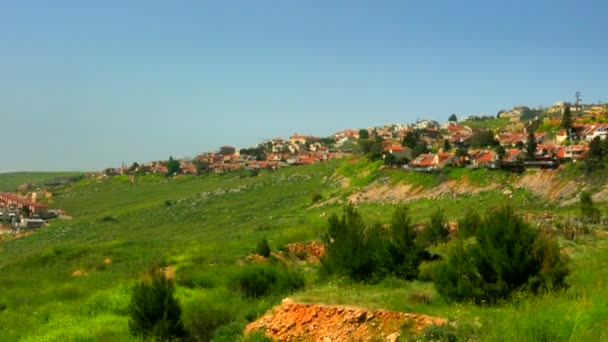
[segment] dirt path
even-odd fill
[[[256,331],[261,331],[270,337],[279,341],[321,341],[325,342],[334,341],[368,341],[373,340],[396,341],[402,329],[406,329],[413,333],[419,333],[426,327],[432,325],[442,325],[446,323],[445,319],[415,314],[411,314],[385,310],[369,310],[362,308],[346,306],[332,306],[298,303],[286,297],[280,305],[274,308],[261,318],[249,324],[245,330],[246,334]]]

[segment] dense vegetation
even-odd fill
[[[380,170],[381,163],[353,159],[268,172],[176,177],[137,176],[134,183],[122,176],[101,180],[88,178],[55,190],[52,206],[64,209],[74,220],[58,220],[28,236],[0,242],[0,340],[48,341],[65,340],[94,340],[135,341],[129,327],[130,305],[149,268],[158,267],[174,271],[174,294],[180,307],[183,326],[191,340],[243,341],[242,328],[288,295],[297,300],[390,309],[446,317],[452,322],[450,330],[429,332],[473,340],[600,340],[608,338],[604,325],[608,318],[608,290],[602,285],[608,278],[608,240],[603,239],[603,227],[592,223],[581,228],[573,240],[557,225],[539,230],[518,215],[517,228],[539,238],[528,246],[540,260],[559,260],[552,269],[565,271],[555,245],[544,241],[546,234],[558,239],[559,247],[570,255],[569,274],[540,271],[540,277],[531,276],[511,287],[481,286],[482,291],[506,290],[494,306],[475,305],[476,296],[455,305],[434,282],[435,272],[452,259],[454,249],[462,247],[464,257],[496,238],[497,231],[489,230],[486,212],[510,204],[523,215],[553,212],[557,223],[581,213],[578,201],[561,209],[524,189],[512,188],[512,196],[502,195],[502,190],[490,190],[473,195],[419,199],[408,203],[407,208],[388,203],[363,203],[343,208],[350,194],[375,182],[383,184],[413,184],[421,189],[431,189],[445,180],[466,179],[468,183],[483,186],[490,181],[505,185],[514,175],[484,170],[453,169],[441,174],[406,173],[399,170]],[[357,254],[357,266],[344,273],[342,265],[329,260],[347,251],[329,247],[323,264],[291,263],[272,254],[290,243],[325,239],[326,243],[343,241],[375,251]],[[456,219],[464,229],[450,233],[447,243],[444,232]],[[561,291],[544,291],[541,288],[567,284]],[[343,233],[353,228],[358,240],[349,240]],[[592,206],[604,214],[604,203],[595,201]],[[429,227],[431,232],[440,232],[427,240],[422,238]],[[497,274],[495,265],[485,278]]]

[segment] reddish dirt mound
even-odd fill
[[[256,321],[249,324],[245,330],[245,334],[255,331],[262,331],[269,337],[281,341],[346,341],[357,340],[366,341],[379,339],[395,341],[403,327],[414,333],[419,333],[426,327],[430,325],[444,325],[448,320],[423,315],[402,313],[384,310],[367,310],[362,308],[342,306],[328,306],[312,304],[297,303],[287,297],[281,305],[274,308],[268,313]]]
[[[321,257],[325,254],[325,246],[320,242],[311,242],[307,244],[305,243],[298,243],[290,244],[285,246],[284,251],[287,255],[295,257],[300,260],[304,261],[313,262],[319,262]]]

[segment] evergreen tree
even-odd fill
[[[412,224],[407,206],[400,206],[395,211],[392,217],[390,226],[391,236],[391,243],[389,247],[389,251],[392,261],[392,269],[394,274],[405,279],[412,279],[416,277],[418,273],[418,267],[422,259],[422,250],[416,242],[416,233]]]
[[[421,155],[429,152],[427,145],[424,142],[420,141],[414,147],[412,151],[412,157],[415,158]]]
[[[368,139],[369,137],[369,131],[366,129],[360,129],[359,132],[359,139],[361,140]]]
[[[439,243],[444,243],[448,241],[449,237],[449,229],[445,215],[443,211],[439,207],[431,216],[428,226],[426,227],[421,236],[423,245],[426,246],[435,245]]]
[[[499,145],[495,148],[495,152],[499,161],[501,161],[505,158],[506,154],[506,150],[503,146]]]
[[[173,281],[165,277],[162,271],[157,269],[148,273],[144,280],[143,280],[134,287],[130,303],[128,307],[129,325],[129,330],[133,335],[162,341],[178,339],[186,336],[186,332],[181,320],[181,309],[177,300],[174,294],[175,291]]]
[[[473,210],[467,210],[464,217],[458,221],[458,236],[463,238],[467,238],[471,237],[475,235],[480,224],[481,218],[479,214]]]
[[[490,213],[482,220],[476,230],[474,240],[460,241],[449,251],[447,260],[436,269],[434,276],[437,290],[442,294],[457,300],[472,299],[478,302],[495,302],[501,299],[505,299],[515,291],[527,289],[533,292],[566,286],[565,279],[568,273],[566,260],[560,253],[557,243],[542,236],[515,213],[511,207],[507,206]]]
[[[447,152],[451,149],[451,145],[448,139],[444,139],[443,151],[446,152]]]
[[[413,149],[419,142],[419,134],[417,131],[414,131],[406,133],[403,139],[402,144],[403,147],[408,147]]]
[[[589,149],[588,156],[590,160],[597,161],[601,160],[603,156],[602,144],[599,136],[596,136],[589,144]]]
[[[175,174],[179,172],[180,170],[180,162],[172,158],[172,156],[170,156],[170,157],[166,164],[167,171],[167,175],[170,176]]]
[[[568,137],[569,138],[572,127],[572,116],[571,111],[569,106],[566,106],[564,110],[563,117],[562,115],[561,127],[565,129]]]
[[[458,120],[456,115],[455,114],[451,114],[448,120],[448,121],[453,122],[457,122]]]
[[[585,191],[581,192],[579,202],[579,209],[581,217],[583,220],[594,223],[599,221],[600,215],[599,209],[595,208],[591,194]]]
[[[536,139],[534,132],[530,131],[528,135],[526,145],[526,149],[527,157],[529,160],[533,160],[537,148],[537,144]]]

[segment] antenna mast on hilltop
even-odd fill
[[[576,91],[575,94],[575,100],[576,98],[575,106],[578,113],[579,111],[580,113],[581,109],[580,105],[582,100],[580,91]]]

